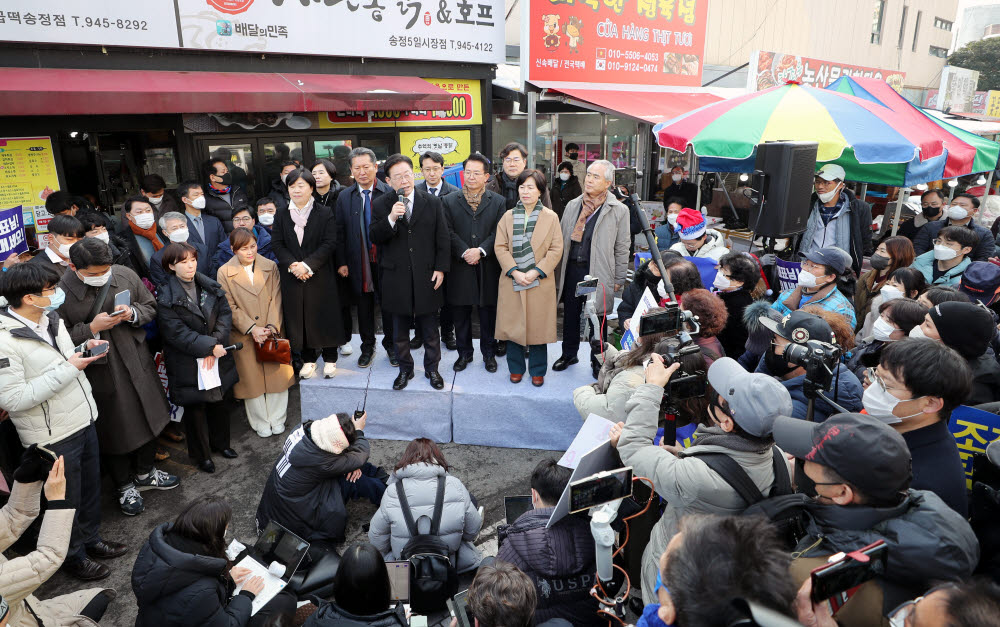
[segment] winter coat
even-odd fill
[[[936,280],[934,277],[935,262],[933,249],[916,257],[911,266],[922,274],[929,286],[943,286],[958,287],[964,272],[972,263],[972,259],[968,256],[964,257],[960,263],[942,274]]]
[[[617,200],[609,189],[605,202],[592,219],[596,221],[591,242],[589,274],[599,279],[599,284],[597,290],[596,315],[605,316],[613,311],[616,284],[621,289],[625,287],[629,258],[628,253],[630,241],[630,220],[629,211],[626,206]],[[559,290],[557,298],[561,299],[563,291],[568,287],[564,285],[571,245],[571,237],[583,207],[583,197],[581,196],[569,202],[560,221],[563,239],[562,259],[558,269],[558,282]],[[568,289],[575,289],[574,285]]]
[[[533,619],[537,624],[553,618],[564,618],[574,625],[605,625],[607,620],[597,615],[598,603],[588,592],[596,582],[595,544],[590,530],[589,519],[585,516],[567,515],[550,528],[546,527],[554,507],[529,510],[500,532],[500,546],[496,560],[511,563],[527,575],[535,585],[538,601]]]
[[[642,364],[620,369],[606,385],[605,392],[601,392],[601,376],[606,376],[613,369],[617,369],[615,362],[627,355],[627,351],[619,351],[608,345],[603,358],[602,370],[598,383],[590,384],[576,388],[573,393],[573,402],[582,419],[586,420],[590,414],[595,414],[615,422],[624,420],[626,415],[625,406],[637,387],[645,382],[645,373]]]
[[[156,319],[156,301],[136,273],[123,266],[112,266],[110,285],[99,312],[110,313],[114,310],[115,294],[129,289],[132,309],[137,314],[134,321],[125,320],[110,329],[99,333],[99,338],[110,341],[111,347],[105,357],[90,364],[83,372],[90,383],[100,417],[96,424],[101,453],[122,455],[129,453],[157,437],[170,420],[170,413],[163,387],[146,340],[146,332],[143,326]],[[66,294],[66,302],[57,310],[67,326],[73,345],[79,345],[95,337],[90,328],[90,312],[101,288],[85,285],[74,272],[68,272],[59,283]]]
[[[279,177],[271,180],[271,190],[265,195],[269,198],[273,200],[278,214],[283,210],[288,209],[290,198],[287,187]]]
[[[652,444],[658,425],[663,388],[652,384],[641,384],[626,405],[627,417],[617,449],[624,466],[632,466],[635,475],[651,478],[656,493],[668,502],[662,516],[653,529],[642,559],[642,582],[643,600],[647,603],[657,602],[654,589],[659,560],[671,538],[676,534],[680,520],[684,515],[696,513],[726,515],[740,514],[748,506],[735,490],[703,461],[697,457],[678,457]],[[770,447],[759,453],[737,451],[719,446],[695,443],[688,451],[723,453],[736,460],[766,497],[774,482],[773,455]]]
[[[569,180],[564,182],[557,178],[552,187],[552,192],[554,196],[552,206],[552,210],[561,218],[568,203],[572,200],[582,195],[583,191],[579,180],[577,176],[571,175]]]
[[[990,229],[976,224],[974,219],[968,222],[965,226],[974,230],[979,239],[978,243],[971,253],[966,257],[972,261],[986,261],[991,257],[996,256],[996,244],[994,236]],[[941,230],[947,226],[951,226],[951,221],[950,220],[937,220],[928,223],[918,231],[913,241],[915,251],[918,257],[933,250],[933,240],[937,238]]]
[[[338,181],[334,180],[329,187],[327,192],[322,194],[314,189],[313,193],[313,197],[317,203],[321,204],[330,208],[333,210],[340,193],[344,188]]]
[[[722,331],[716,336],[726,355],[735,358],[741,355],[744,351],[749,334],[743,322],[745,308],[753,302],[753,298],[748,289],[741,288],[734,291],[725,292],[721,291],[715,292],[725,305],[728,315],[726,324]]]
[[[333,601],[322,601],[317,609],[304,623],[304,627],[360,627],[364,626],[379,627],[406,627],[410,624],[406,616],[403,604],[399,603],[394,607],[374,615],[364,616],[359,616],[352,614],[341,608]]]
[[[683,180],[678,183],[671,183],[663,192],[663,197],[664,209],[668,209],[671,199],[676,198],[684,199],[684,207],[691,208],[697,211],[700,209],[697,205],[697,200],[698,186],[688,181]]]
[[[222,386],[209,390],[198,390],[198,359],[212,355],[216,345],[228,346],[232,324],[232,313],[220,284],[199,273],[194,278],[200,303],[191,302],[176,275],[171,275],[169,282],[158,290],[157,307],[157,320],[163,343],[163,353],[169,384],[170,401],[179,406],[220,401],[224,392],[234,385],[238,378],[231,351],[217,361]]]
[[[234,230],[233,219],[234,214],[240,211],[251,207],[248,197],[244,189],[238,185],[232,184],[228,201],[215,189],[210,184],[203,187],[206,204],[203,212],[217,218],[222,224],[227,235]]]
[[[729,253],[729,249],[725,245],[725,239],[723,235],[715,229],[707,229],[706,232],[707,237],[702,247],[693,254],[690,253],[682,240],[672,245],[669,250],[676,252],[685,257],[710,258],[717,262],[725,255]]]
[[[863,274],[857,282],[854,300],[857,322],[862,323],[873,309],[873,299],[880,294],[881,287],[884,285],[888,275],[882,281],[878,281],[878,271],[873,269]],[[877,310],[875,310],[877,316]]]
[[[254,277],[252,284],[239,259],[234,256],[218,271],[218,282],[225,293],[228,304],[232,312],[232,326],[227,345],[243,342],[244,348],[234,353],[235,364],[239,379],[233,388],[234,396],[239,399],[252,399],[262,395],[284,392],[294,384],[294,373],[291,365],[257,361],[253,337],[249,333],[253,326],[264,327],[273,324],[279,335],[283,333],[282,302],[280,287],[280,272],[276,264],[270,260],[259,256],[255,260],[253,270]]]
[[[419,190],[414,190],[410,218],[390,224],[389,215],[398,197],[388,193],[372,203],[373,216],[369,231],[370,241],[377,246],[381,273],[381,306],[384,311],[399,315],[422,315],[437,312],[444,304],[444,289],[435,289],[431,277],[436,270],[447,274],[451,266],[451,240],[441,200]]]
[[[657,247],[661,252],[669,250],[674,245],[680,243],[680,234],[674,230],[674,226],[667,221],[655,228],[654,232],[657,242]]]
[[[442,199],[445,218],[448,224],[450,237],[451,268],[444,286],[448,305],[461,306],[470,305],[496,307],[501,269],[494,249],[499,223],[506,211],[503,198],[496,193],[484,190],[478,209],[474,212],[462,192],[451,194]],[[462,257],[463,253],[470,248],[474,249],[481,248],[486,254],[474,265],[469,265]]]
[[[835,373],[831,391],[824,393],[829,398],[850,412],[860,412],[863,408],[862,398],[864,390],[860,381],[845,365],[838,363]],[[804,391],[805,373],[787,380],[778,379],[788,390],[791,396],[793,405],[793,417],[805,420],[807,416],[808,400]],[[840,412],[822,399],[817,398],[815,404],[813,422],[824,422],[829,416]],[[765,365],[764,357],[761,358],[755,371],[773,376]]]
[[[441,540],[449,547],[452,562],[461,573],[478,567],[482,557],[478,549],[472,544],[482,527],[483,518],[473,504],[468,491],[458,478],[448,474],[444,468],[436,464],[416,463],[395,471],[389,479],[389,484],[378,510],[370,522],[369,541],[382,553],[386,560],[398,560],[403,549],[411,537],[404,520],[398,494],[399,482],[404,482],[407,500],[420,533],[428,533],[437,491],[437,477],[444,476],[446,481],[443,507],[439,533]],[[425,516],[426,528],[418,520]]]
[[[153,281],[150,266],[151,260],[147,260],[137,239],[142,237],[137,235],[131,231],[127,218],[123,218],[122,223],[122,227],[117,234],[124,242],[129,255],[129,267],[133,268],[140,277]],[[164,245],[168,244],[169,240],[158,233],[157,236]],[[150,257],[154,256],[151,252]]]
[[[509,179],[502,169],[499,173],[491,176],[486,185],[487,189],[504,197],[506,209],[510,209],[517,205],[519,198],[518,190],[514,180]],[[550,191],[547,187],[538,200],[544,207],[549,208],[553,206],[550,195]]]
[[[12,317],[5,306],[0,312],[0,408],[7,411],[16,429],[22,446],[34,444],[46,445],[63,440],[92,424],[98,417],[98,410],[92,395],[92,388],[85,374],[69,363],[68,358],[77,352],[65,325],[56,312],[47,313],[49,329],[56,337],[56,348],[30,330],[20,321]]]
[[[369,263],[369,254],[367,248],[362,243],[362,232],[366,243],[371,244],[368,235],[369,224],[365,224],[365,218],[362,212],[364,196],[356,183],[341,192],[337,198],[335,212],[338,234],[338,243],[335,253],[335,261],[337,268],[348,266],[349,270],[348,277],[355,294],[361,294],[364,290],[362,283],[362,263]],[[384,181],[377,181],[372,190],[371,198],[372,210],[375,203],[381,196],[394,192]]]
[[[617,310],[619,321],[630,320],[642,299],[645,290],[648,286],[654,298],[658,300],[662,297],[658,294],[657,284],[661,281],[659,277],[653,277],[647,271],[653,261],[645,261],[634,274],[632,281],[627,284],[623,291],[622,297]]]
[[[187,227],[189,231],[188,243],[196,248],[198,255],[197,271],[208,277],[215,277],[218,268],[215,264],[215,255],[220,243],[228,238],[222,224],[216,217],[202,213],[205,236],[203,240],[188,215],[187,222]],[[157,288],[166,283],[169,279],[171,273],[163,268],[162,259],[166,246],[153,254],[149,262],[150,279]],[[169,239],[164,238],[165,245],[169,245]]]
[[[850,506],[822,505],[801,494],[777,497],[774,502],[801,503],[806,512],[806,536],[798,543],[796,550],[800,558],[824,556],[842,551],[851,552],[881,539],[889,546],[886,577],[878,579],[884,594],[883,615],[903,602],[921,595],[935,583],[964,580],[971,575],[979,559],[979,544],[968,522],[931,492],[910,489],[904,501],[895,507],[882,508],[854,505]]]
[[[531,241],[536,267],[542,274],[536,287],[515,292],[513,279],[509,275],[516,265],[512,252],[513,224],[513,211],[506,211],[498,224],[494,249],[501,269],[501,275],[499,279],[495,338],[499,340],[509,340],[524,346],[546,344],[557,341],[557,310],[556,267],[563,255],[563,242],[559,220],[555,213],[543,206],[536,221]]]
[[[442,199],[447,196],[462,190],[446,180],[442,180],[440,184],[440,190],[437,197]],[[429,194],[426,180],[416,183],[415,188]]]
[[[331,209],[314,202],[312,209],[304,230],[303,241],[299,243],[289,209],[277,211],[272,233],[272,249],[277,257],[283,305],[284,329],[294,351],[310,348],[316,349],[339,346],[345,342],[341,317],[341,304],[334,265],[334,257],[337,244],[337,226]],[[313,276],[305,281],[298,280],[288,269],[294,262],[304,262],[313,271]]]
[[[0,553],[0,591],[10,608],[6,624],[11,627],[34,627],[39,624],[32,615],[32,611],[48,627],[90,627],[98,624],[94,621],[79,614],[102,589],[96,588],[81,590],[42,601],[33,596],[33,592],[50,578],[64,562],[68,549],[76,509],[54,508],[50,505],[43,517],[35,550],[21,556],[8,559]],[[14,482],[9,499],[0,512],[0,550],[5,551],[16,541],[38,515],[43,482],[39,481],[29,484]],[[114,599],[115,591],[104,589],[106,593]]]
[[[310,542],[340,543],[344,540],[348,515],[339,482],[344,475],[360,468],[369,459],[370,445],[362,431],[354,443],[338,454],[323,450],[312,440],[311,429],[313,422],[309,421],[295,429],[286,439],[283,454],[275,464],[267,480],[256,515],[257,527],[262,530],[272,519]]]
[[[253,231],[256,236],[257,250],[258,256],[265,257],[270,260],[277,263],[277,257],[272,250],[271,245],[272,236],[268,229],[260,225],[255,225]],[[215,252],[214,261],[215,267],[220,268],[234,256],[229,237],[220,242]]]
[[[174,545],[195,545],[171,533],[172,522],[158,525],[139,551],[132,573],[131,584],[138,607],[135,627],[244,627],[250,620],[252,597],[249,593],[242,593],[230,598],[231,587],[225,557],[210,557],[195,549],[183,550]]]
[[[818,306],[825,310],[842,315],[848,322],[852,329],[856,328],[857,320],[853,302],[838,289],[834,287],[823,296],[816,298],[821,291],[811,296],[811,299],[805,302],[800,301],[795,310],[810,306]],[[785,305],[785,301],[791,297],[796,288],[791,288],[781,292],[772,304],[772,308],[784,316],[788,315],[794,310]]]
[[[967,362],[972,370],[972,391],[965,404],[969,406],[1000,401],[1000,365],[992,353],[988,351],[982,355]]]
[[[872,223],[871,206],[862,199],[858,199],[851,191],[844,189],[841,193],[845,195],[847,199],[845,209],[850,220],[849,230],[850,234],[850,243],[844,249],[852,258],[852,267],[856,275],[860,275],[864,257],[871,255],[874,250],[872,243]],[[818,229],[823,227],[821,217],[817,208],[818,195],[813,193],[810,199],[811,212],[807,221],[806,230],[799,239],[796,249],[800,251],[806,251],[811,250],[815,235]],[[837,245],[832,242],[828,245]]]

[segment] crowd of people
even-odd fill
[[[398,374],[392,389],[406,389],[417,370],[411,351],[423,346],[423,371],[431,389],[443,390],[442,346],[457,353],[454,372],[475,362],[474,309],[483,368],[493,374],[505,356],[510,382],[544,386],[561,310],[563,331],[553,372],[573,367],[585,342],[595,382],[572,391],[579,415],[607,418],[613,452],[658,494],[645,533],[626,534],[644,606],[637,625],[737,625],[762,607],[805,625],[997,624],[1000,587],[975,576],[985,562],[961,456],[947,422],[960,404],[995,409],[1000,398],[1000,262],[991,230],[976,223],[977,197],[926,191],[921,223],[874,242],[869,205],[846,189],[842,167],[827,164],[818,171],[807,230],[790,249],[802,263],[795,286],[771,290],[772,256],[738,252],[694,205],[697,189],[674,170],[663,223],[655,228],[663,263],[648,261],[631,271],[636,206],[614,186],[615,167],[603,159],[581,164],[570,144],[552,182],[528,166],[528,150],[514,142],[500,150],[498,168],[480,152],[464,159],[460,187],[444,181],[444,157],[428,151],[416,163],[399,153],[380,163],[369,148],[355,147],[347,158],[353,183],[343,187],[333,161],[285,162],[269,193],[252,203],[221,157],[205,162],[201,176],[169,193],[160,177],[149,175],[115,220],[56,192],[45,247],[28,261],[6,260],[0,280],[0,407],[8,417],[0,425],[24,449],[0,523],[0,536],[14,542],[46,503],[37,552],[0,564],[0,591],[14,625],[59,624],[73,615],[99,622],[115,592],[96,588],[40,602],[30,594],[58,568],[84,581],[102,580],[127,546],[101,537],[101,470],[111,477],[123,515],[143,513],[143,492],[176,488],[181,479],[158,468],[160,436],[186,442],[192,465],[212,474],[216,455],[231,460],[230,418],[241,403],[251,429],[261,438],[286,434],[289,390],[298,378],[335,377],[357,327],[361,369],[373,365],[377,336]],[[609,609],[595,597],[595,542],[585,513],[548,524],[572,472],[545,458],[530,476],[531,510],[500,528],[497,556],[486,556],[476,544],[485,511],[433,441],[415,438],[391,469],[372,464],[366,414],[337,413],[292,427],[266,481],[256,514],[259,531],[274,521],[326,552],[345,542],[349,500],[365,499],[377,507],[364,541],[344,549],[330,599],[318,600],[307,625],[408,625],[402,607],[391,603],[384,561],[407,560],[428,532],[455,576],[469,580],[468,610],[479,626],[605,625]],[[158,526],[140,550],[131,578],[141,625],[281,625],[295,612],[296,598],[287,591],[251,612],[264,583],[226,558],[231,509],[224,499],[204,495]],[[833,606],[812,600],[810,572],[834,553],[852,553],[879,539],[890,548],[886,569]],[[643,318],[678,313],[679,329],[644,334],[630,326],[641,306]],[[668,425],[694,428],[693,443],[662,441]],[[631,331],[635,346],[619,350],[610,331]],[[590,302],[575,289],[588,276],[598,280]],[[290,360],[267,352],[287,338]],[[593,314],[590,337],[576,331]],[[161,352],[169,389],[157,371]]]

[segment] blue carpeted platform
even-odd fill
[[[474,361],[461,373],[452,370],[458,352],[444,350],[439,370],[447,384],[441,392],[431,388],[422,369],[423,349],[412,351],[415,363],[415,377],[401,393],[390,388],[399,370],[390,366],[384,351],[378,343],[368,400],[369,423],[365,433],[373,438],[403,440],[426,436],[440,442],[454,441],[458,443],[515,448],[565,450],[583,423],[572,402],[572,392],[576,387],[593,382],[586,345],[581,347],[579,363],[562,372],[548,372],[543,387],[535,388],[527,375],[520,384],[511,384],[505,358],[498,358],[498,372],[490,374],[485,370],[477,343]],[[304,420],[321,418],[338,411],[353,411],[363,396],[368,370],[357,368],[360,340],[356,335],[352,342],[354,354],[338,359],[338,375],[332,379],[316,378],[301,382],[302,415]],[[549,346],[549,365],[560,355],[559,343]]]

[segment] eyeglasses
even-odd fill
[[[253,218],[248,216],[243,217],[239,217],[232,220],[234,224],[253,224]]]
[[[669,591],[666,586],[662,583],[661,574],[657,568],[655,584],[654,591],[654,596],[657,596],[659,589],[663,589],[669,593]]]
[[[929,590],[923,595],[912,600],[903,603],[887,614],[889,621],[890,627],[908,627],[912,625],[912,619],[917,604],[925,598],[938,591],[948,589],[955,589],[959,586],[951,581],[934,587]]]
[[[887,391],[887,387],[885,382],[880,375],[878,375],[876,367],[870,367],[865,370],[867,377],[870,382],[874,384],[878,384],[882,391]]]
[[[936,238],[931,242],[936,246],[940,245],[947,246],[948,246],[953,243],[949,240],[945,240],[940,238]]]
[[[512,164],[519,163],[524,161],[522,157],[518,156],[508,157],[503,160],[503,164]]]

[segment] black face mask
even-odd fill
[[[231,185],[232,181],[232,177],[231,173],[227,172],[219,177],[222,184],[227,186]]]
[[[882,270],[888,267],[891,261],[890,257],[877,254],[875,254],[870,257],[870,263],[872,268],[876,270]]]
[[[577,160],[578,157],[578,153],[574,152],[570,152],[566,154],[568,154],[568,158],[571,160]]]
[[[771,374],[778,377],[783,377],[796,368],[798,366],[789,365],[783,355],[777,355],[773,346],[766,352],[764,357],[765,365]]]
[[[922,212],[923,216],[929,220],[933,219],[935,217],[942,211],[942,207],[923,207]]]

